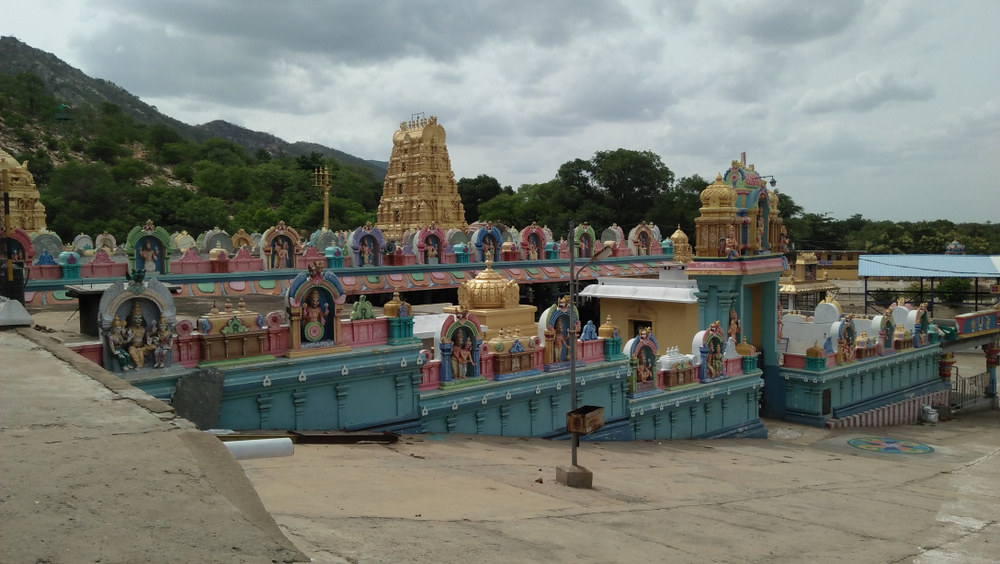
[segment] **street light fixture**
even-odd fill
[[[773,175],[766,175],[768,176],[763,176],[759,177],[763,180],[769,178],[771,179],[769,183],[772,188],[776,186],[776,180]]]
[[[576,363],[577,341],[575,333],[577,320],[575,307],[576,295],[576,284],[578,273],[592,263],[610,257],[614,248],[602,246],[600,250],[594,253],[584,265],[577,270],[574,261],[576,251],[575,224],[571,221],[569,225],[570,250],[569,257],[569,268],[570,272],[569,293],[570,328],[573,333],[570,343],[569,359],[570,363],[569,375],[570,383],[570,411],[577,410],[576,379]],[[571,467],[567,469],[557,468],[557,480],[568,485],[586,484],[578,487],[590,487],[592,483],[592,473],[579,467],[577,463],[577,451],[579,443],[579,432],[571,432]],[[587,479],[580,481],[576,480],[569,474],[582,474],[588,474]]]

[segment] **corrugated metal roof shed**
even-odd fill
[[[858,277],[917,278],[991,278],[1000,277],[1000,255],[860,255]]]

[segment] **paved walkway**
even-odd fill
[[[594,491],[569,489],[554,482],[555,466],[569,461],[568,442],[451,435],[410,436],[397,445],[298,445],[294,457],[242,462],[264,503],[291,540],[319,562],[452,562],[805,563],[983,563],[1000,561],[1000,411],[967,416],[936,426],[913,425],[883,429],[828,431],[768,421],[772,439],[582,444],[579,460],[595,472]],[[847,439],[864,436],[890,437],[930,444],[935,452],[919,455],[871,453],[848,445]]]
[[[7,564],[74,563],[271,563],[305,559],[271,520],[238,464],[216,438],[193,429],[189,422],[174,418],[171,408],[107,373],[36,331],[22,330],[39,344],[15,332],[0,332],[0,562]]]

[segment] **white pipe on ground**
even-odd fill
[[[292,456],[294,448],[293,444],[290,438],[281,438],[235,441],[228,441],[224,443],[237,460],[244,460],[262,458]]]

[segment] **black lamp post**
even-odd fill
[[[575,224],[571,221],[569,225],[570,248],[569,259],[570,280],[569,288],[570,329],[572,333],[570,341],[570,366],[569,370],[570,388],[569,392],[571,401],[570,406],[571,411],[577,410],[576,381],[576,360],[577,340],[575,332],[577,323],[575,306],[576,298],[576,283],[579,272],[594,262],[602,260],[611,255],[614,249],[602,246],[600,250],[592,254],[588,261],[578,270],[575,267],[576,240],[574,232]],[[577,452],[579,441],[579,432],[571,432],[571,468],[564,472],[568,474],[576,472],[590,472],[579,468],[577,462]],[[557,471],[557,480],[572,486],[576,480]],[[592,473],[589,480],[585,480],[587,484],[592,483]],[[596,241],[592,244],[596,245]]]

